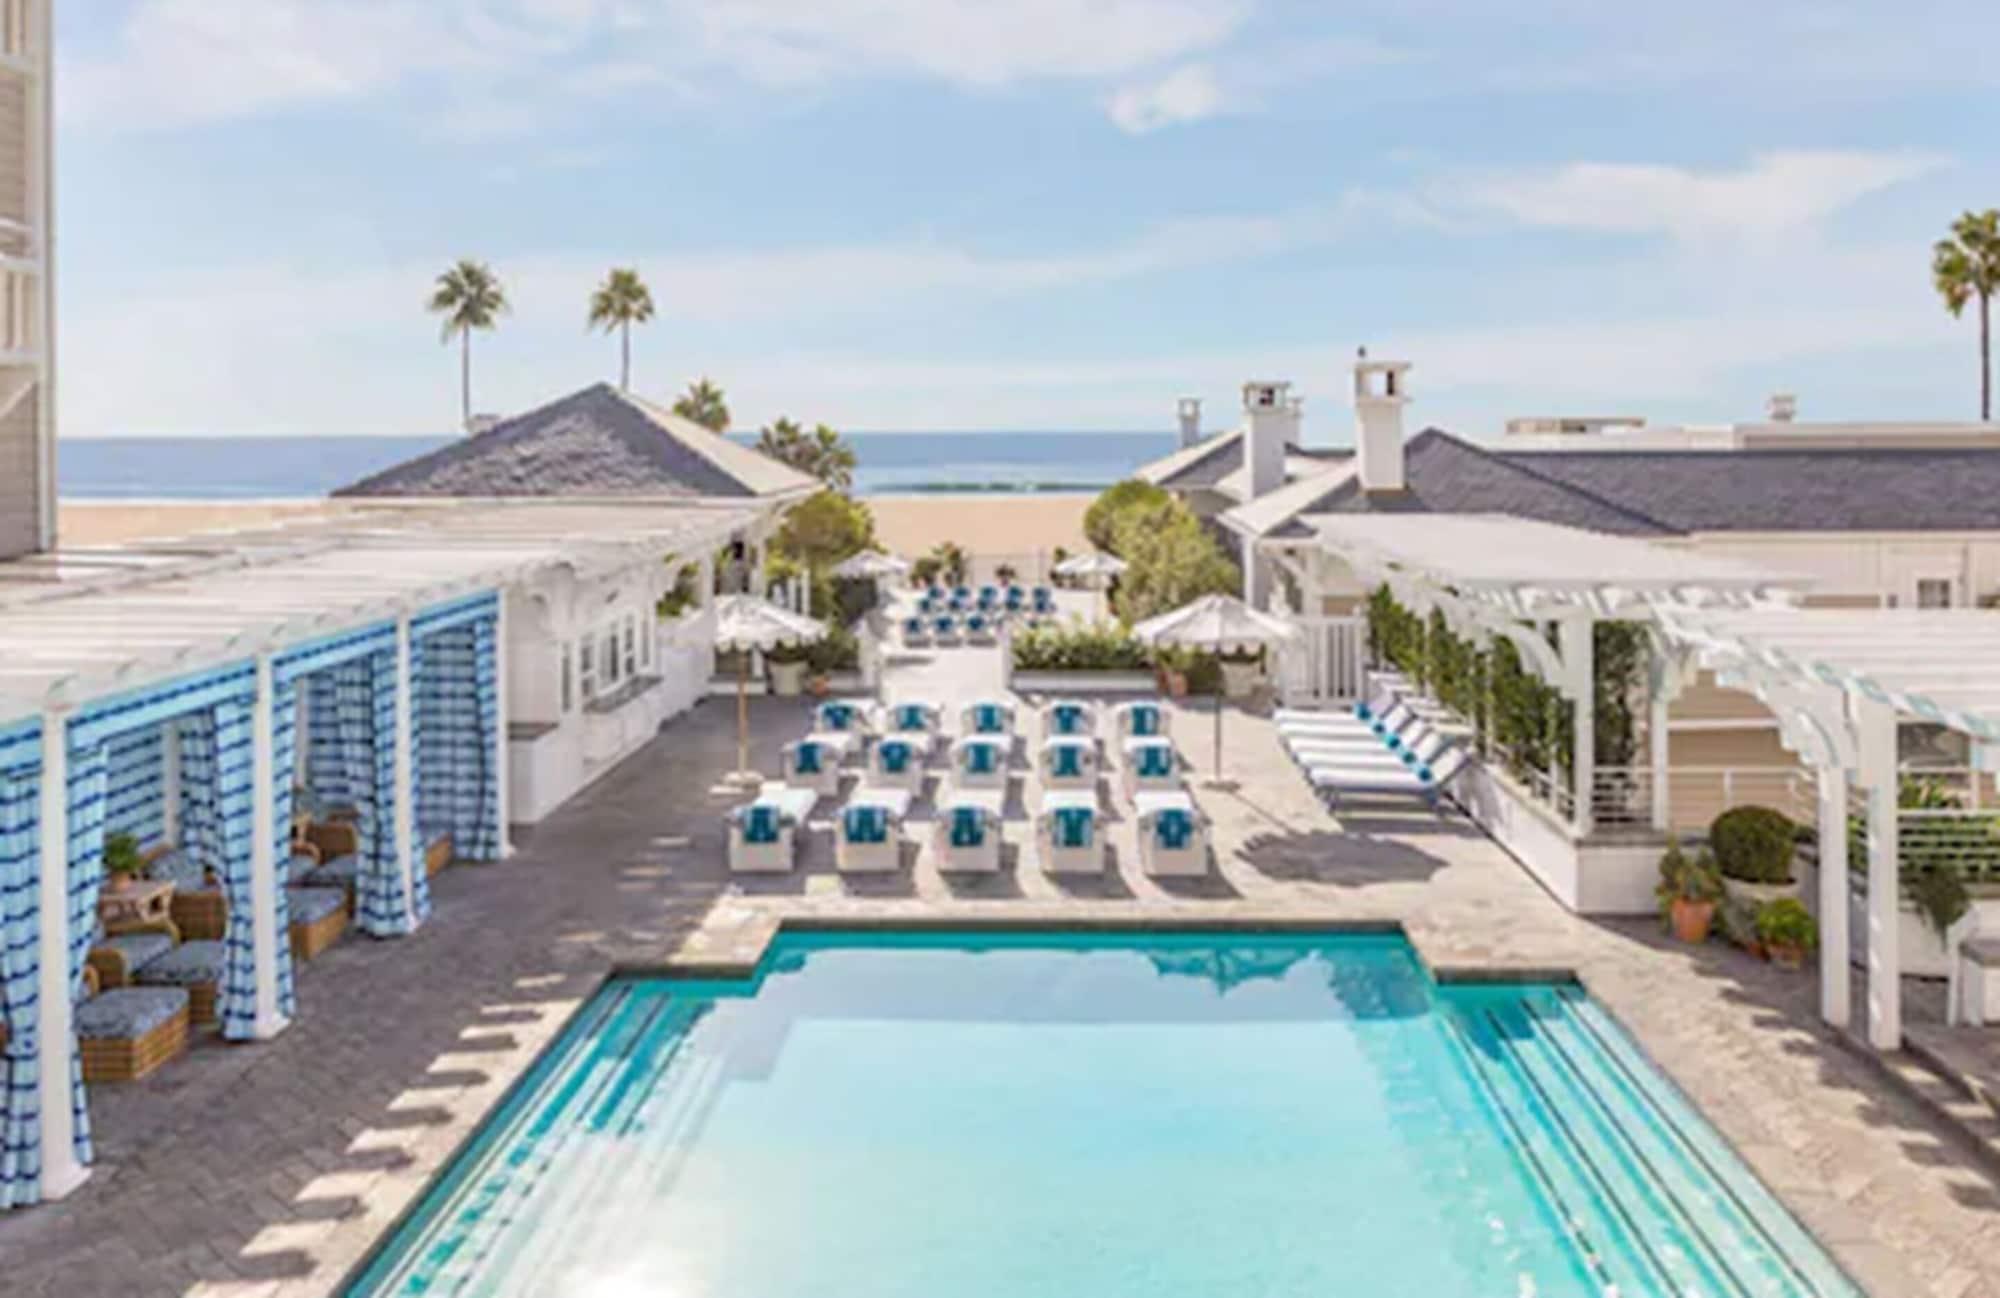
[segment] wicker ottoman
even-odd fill
[[[450,831],[443,831],[425,838],[424,857],[427,875],[434,876],[453,862],[455,847]]]
[[[226,962],[226,947],[220,940],[188,941],[151,961],[136,973],[136,985],[142,988],[180,988],[187,993],[190,1025],[209,1026],[217,1021],[217,997]]]
[[[287,900],[291,916],[290,935],[294,959],[309,960],[333,944],[345,931],[348,921],[348,894],[339,888],[292,887],[287,889]]]
[[[107,991],[77,1006],[76,1017],[82,1076],[90,1084],[138,1080],[187,1049],[191,1000],[187,991],[179,987],[127,987]]]
[[[357,855],[350,854],[335,858],[317,866],[300,881],[304,886],[314,888],[337,889],[344,893],[346,913],[351,920],[355,912],[356,886],[360,861]]]
[[[87,957],[90,967],[97,971],[100,986],[105,989],[121,988],[133,984],[137,972],[152,961],[172,950],[176,944],[173,936],[163,932],[132,932],[102,938],[90,950]]]

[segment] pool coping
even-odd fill
[[[354,1298],[356,1284],[373,1269],[468,1152],[486,1135],[490,1123],[540,1082],[543,1059],[572,1034],[598,995],[616,980],[642,978],[692,982],[754,980],[773,946],[787,934],[1012,933],[1168,935],[1239,934],[1395,936],[1407,943],[1427,976],[1438,986],[1568,985],[1582,991],[1619,1029],[1657,1078],[1703,1121],[1735,1159],[1741,1172],[1751,1178],[1812,1242],[1857,1295],[1873,1292],[1858,1279],[1836,1245],[1808,1220],[1657,1057],[1608,999],[1595,995],[1580,972],[1570,967],[1500,964],[1433,963],[1404,920],[1386,918],[1101,915],[1054,918],[1010,915],[822,916],[777,916],[764,925],[754,958],[727,960],[667,956],[657,961],[616,960],[566,1014],[545,1046],[472,1122],[471,1127],[329,1291],[336,1298]]]

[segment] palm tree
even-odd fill
[[[613,268],[592,295],[590,302],[588,327],[608,330],[616,326],[621,332],[621,390],[629,390],[630,356],[630,329],[633,323],[645,323],[653,317],[654,305],[649,290],[634,268]]]
[[[2000,209],[1989,209],[1983,213],[1965,212],[1952,224],[1950,237],[1934,244],[1932,269],[1934,284],[1952,315],[1958,316],[1975,296],[1979,303],[1980,392],[1980,420],[1992,419],[1990,324],[1991,299],[2000,288]]]
[[[829,489],[844,493],[850,489],[857,460],[854,451],[835,430],[821,422],[809,433],[793,420],[782,417],[760,431],[756,450],[822,481]]]
[[[508,307],[503,288],[488,264],[470,259],[462,259],[438,276],[427,310],[443,317],[441,337],[447,345],[455,334],[461,342],[462,421],[469,430],[471,422],[469,338],[472,330],[491,330]]]
[[[723,390],[705,376],[690,385],[685,393],[674,401],[673,412],[717,433],[726,432],[731,421],[731,415],[726,403]]]

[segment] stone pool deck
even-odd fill
[[[830,832],[814,834],[798,874],[743,882],[726,875],[722,811],[740,796],[714,783],[734,760],[733,703],[707,703],[535,832],[508,863],[452,868],[436,880],[437,916],[421,934],[392,944],[351,937],[300,971],[300,1019],[281,1039],[251,1048],[207,1043],[145,1082],[93,1092],[99,1159],[92,1181],[69,1200],[0,1218],[0,1287],[11,1298],[45,1295],[329,1295],[577,1006],[615,965],[751,964],[780,922],[1396,922],[1435,969],[1480,974],[1575,972],[1875,1298],[2000,1298],[2000,1191],[1958,1139],[1813,1019],[1813,983],[1718,946],[1690,950],[1665,942],[1650,922],[1599,924],[1567,915],[1497,848],[1466,825],[1403,812],[1336,823],[1290,768],[1267,721],[1238,711],[1226,717],[1225,785],[1206,787],[1210,726],[1205,703],[1176,716],[1175,733],[1196,767],[1196,796],[1214,822],[1219,874],[1173,887],[1140,876],[1130,821],[1115,823],[1116,868],[1102,880],[1053,882],[1023,849],[997,877],[972,883],[942,879],[925,849],[906,873],[858,883],[833,873]],[[897,664],[890,682],[895,697],[964,698],[992,686],[992,652],[962,650]],[[756,700],[754,759],[774,771],[778,746],[803,729],[803,705]],[[1035,792],[1023,769],[1010,807],[1009,843],[1024,843]]]

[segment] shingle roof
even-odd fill
[[[1215,435],[1172,452],[1135,470],[1135,477],[1171,491],[1211,486],[1242,465],[1242,430],[1234,430]]]
[[[451,444],[338,489],[335,496],[547,497],[552,496],[699,496],[748,498],[782,496],[813,490],[815,479],[647,402],[599,383]]]
[[[1432,428],[1406,443],[1404,493],[1366,493],[1352,474],[1336,475],[1324,485],[1302,481],[1224,514],[1226,524],[1253,535],[1305,535],[1309,530],[1296,521],[1305,514],[1380,512],[1497,513],[1611,533],[1654,536],[1723,531],[2000,531],[2000,451],[1955,449],[1815,449],[1629,452],[1504,452],[1482,448]]]

